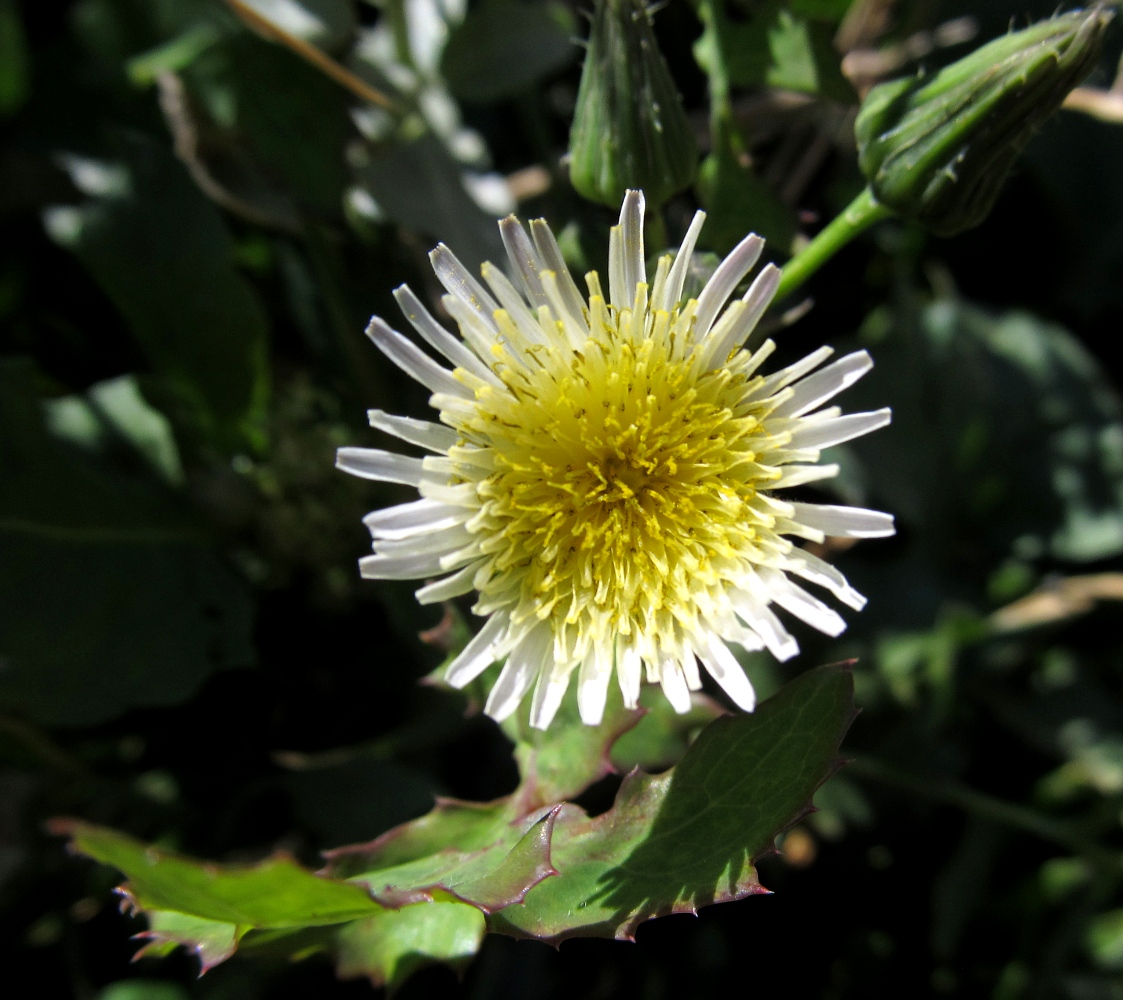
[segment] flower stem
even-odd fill
[[[1056,844],[1083,856],[1111,871],[1119,871],[1122,863],[1118,855],[1089,840],[1070,824],[1047,817],[1032,809],[993,797],[946,778],[916,775],[867,755],[858,755],[851,758],[848,770],[858,777],[870,780],[939,802],[958,807],[968,812]]]
[[[778,302],[801,285],[840,249],[875,222],[890,216],[893,212],[876,201],[869,187],[867,187],[799,253],[784,267],[776,295]]]

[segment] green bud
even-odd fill
[[[655,39],[647,10],[641,0],[597,0],[584,64],[570,140],[570,172],[573,185],[587,199],[618,207],[627,189],[642,189],[649,204],[657,206],[692,183],[697,169],[698,149],[678,92]]]
[[[1069,92],[1080,83],[1096,63],[1112,12],[1098,8],[1060,15],[995,40],[935,74],[888,82],[871,89],[862,106],[855,125],[860,165],[878,201],[903,216],[919,221],[939,235],[949,236],[979,224],[990,211],[1015,160],[1046,119],[1058,109]]]

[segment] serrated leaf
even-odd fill
[[[531,890],[523,906],[510,908],[491,918],[492,930],[554,942],[577,935],[630,939],[641,921],[673,912],[694,912],[701,906],[766,892],[757,879],[754,860],[773,849],[774,837],[806,813],[815,790],[840,764],[837,749],[854,715],[851,673],[842,667],[823,667],[800,676],[751,714],[723,717],[706,728],[675,769],[656,777],[634,772],[625,779],[612,810],[591,819],[575,806],[566,806],[557,820],[552,855],[560,874]]]
[[[52,832],[69,837],[73,849],[120,870],[129,880],[120,890],[139,908],[147,911],[170,910],[241,928],[280,928],[328,925],[366,917],[384,909],[359,886],[308,872],[291,858],[279,854],[254,865],[240,866],[205,863],[143,843],[121,833],[75,820],[54,820],[51,825]]]
[[[438,832],[439,839],[432,850],[404,858],[401,843],[394,843],[394,830],[369,846],[330,852],[327,873],[366,887],[373,898],[392,908],[451,896],[489,913],[523,901],[528,891],[545,879],[557,873],[551,862],[551,843],[558,807],[520,818],[511,800],[503,800],[498,809],[479,812],[483,825],[474,831],[468,823],[469,845],[473,834],[484,842],[469,846],[451,835],[458,824],[457,812],[471,814],[472,810],[457,809],[461,804],[445,803],[433,812],[447,819],[443,826],[433,821],[433,814],[415,822],[425,827],[425,833]]]
[[[478,950],[486,930],[485,917],[474,907],[455,902],[437,902],[409,906],[348,924],[337,932],[335,944],[337,974],[342,978],[368,977],[374,986],[394,989],[422,966],[438,962],[457,967],[469,960]]]
[[[233,954],[247,928],[230,923],[208,920],[188,914],[174,911],[153,910],[145,914],[149,925],[148,930],[137,934],[136,938],[147,942],[134,957],[161,957],[177,947],[184,946],[198,957],[203,972],[223,962]]]

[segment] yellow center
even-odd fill
[[[592,647],[622,636],[652,658],[676,652],[713,605],[706,595],[737,575],[757,556],[758,528],[774,523],[757,495],[780,471],[757,463],[757,456],[781,443],[764,426],[762,404],[745,402],[747,352],[742,351],[714,370],[703,370],[690,348],[691,302],[681,314],[618,312],[596,298],[590,302],[591,337],[579,350],[542,345],[532,348],[527,364],[507,355],[494,367],[507,388],[477,387],[474,418],[457,422],[466,444],[450,452],[461,478],[474,482],[482,509],[471,525],[491,559],[487,580],[480,588],[483,607],[511,607],[513,621],[553,617],[557,652],[568,661],[581,660]]]

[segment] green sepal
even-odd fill
[[[871,89],[854,124],[860,165],[878,202],[906,217],[920,222],[938,235],[950,236],[979,224],[989,213],[1014,162],[1029,141],[1096,64],[1112,11],[1098,8],[1061,15],[999,38],[933,75],[890,81]]]
[[[642,189],[649,204],[657,207],[693,182],[698,162],[697,144],[680,96],[654,36],[647,7],[639,0],[597,0],[578,94],[569,147],[571,181],[578,192],[590,200],[617,207],[628,189]]]

